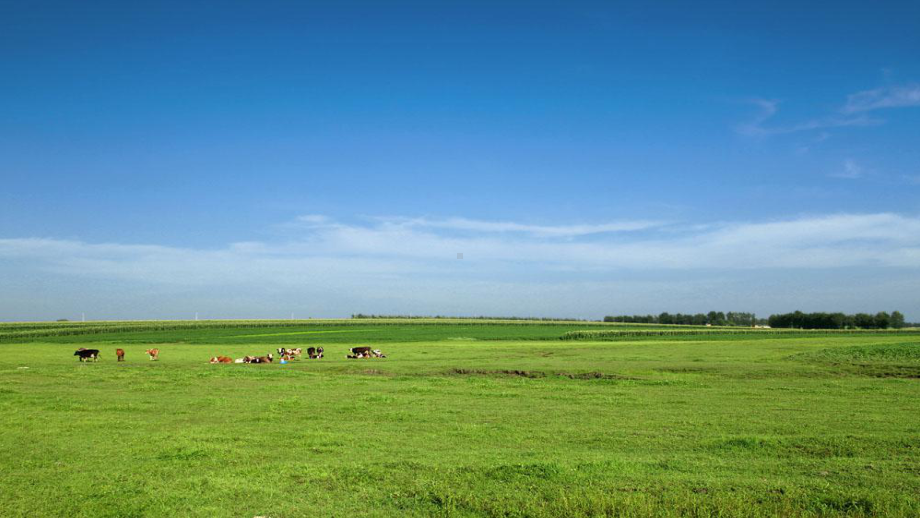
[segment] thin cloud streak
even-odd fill
[[[849,96],[845,105],[841,110],[845,114],[861,113],[881,109],[920,106],[920,84],[884,87],[856,93]]]
[[[759,99],[749,101],[759,108],[760,112],[749,122],[740,125],[735,129],[741,134],[754,137],[764,137],[812,130],[859,126],[873,126],[883,124],[884,120],[874,119],[865,114],[849,115],[842,116],[836,115],[823,118],[809,120],[804,122],[786,126],[767,126],[766,123],[774,117],[778,111],[779,101]]]
[[[464,218],[451,218],[443,220],[434,220],[423,218],[404,219],[397,218],[381,221],[400,227],[430,229],[440,229],[484,233],[522,233],[540,237],[573,237],[607,233],[630,232],[649,229],[662,226],[665,222],[649,221],[645,220],[612,222],[599,224],[583,225],[548,226],[524,224],[512,222],[498,222],[468,219]]]
[[[834,114],[824,117],[786,126],[768,126],[767,122],[773,119],[778,111],[780,101],[757,98],[748,101],[760,110],[751,120],[736,127],[738,133],[749,136],[762,137],[812,130],[859,126],[872,126],[884,124],[885,120],[871,117],[869,113],[881,109],[920,106],[920,85],[916,84],[891,86],[859,92],[847,96],[846,103]]]

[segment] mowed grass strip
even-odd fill
[[[280,365],[209,365],[209,356],[266,354],[274,343],[242,343],[218,332],[211,343],[176,343],[173,330],[145,338],[161,348],[161,361],[151,362],[142,353],[149,344],[103,342],[3,344],[0,348],[0,506],[3,516],[916,516],[920,511],[920,424],[917,419],[920,383],[895,371],[881,377],[861,365],[912,362],[914,342],[895,336],[864,336],[596,342],[449,340],[382,342],[387,359],[346,360],[344,354],[353,343],[312,339],[302,345],[324,345],[327,358]],[[72,354],[77,346],[100,348],[100,362],[80,364]],[[117,364],[113,352],[119,346],[127,351],[127,362]],[[365,340],[356,333],[324,340]]]

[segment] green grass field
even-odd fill
[[[118,324],[89,333],[55,336],[54,330],[79,324],[0,326],[0,516],[204,516],[209,517],[382,516],[920,516],[920,332],[825,335],[818,333],[650,336],[600,341],[558,339],[569,331],[612,328],[590,323],[342,322],[335,323],[193,324],[162,330]],[[280,365],[209,365],[210,356],[259,354],[292,345],[324,345],[327,358]],[[346,360],[346,350],[356,344],[383,348],[387,359]],[[81,363],[72,355],[77,346],[102,350],[99,363]],[[142,352],[153,345],[161,349],[161,360],[151,363]],[[128,361],[116,364],[114,349],[125,348]],[[43,336],[15,335],[38,330]]]

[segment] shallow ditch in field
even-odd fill
[[[538,378],[562,378],[578,380],[616,380],[645,381],[640,378],[597,372],[574,373],[560,372],[531,371],[527,370],[491,370],[471,369],[456,368],[446,371],[446,374],[456,376],[477,376],[500,377],[519,377],[535,379]]]

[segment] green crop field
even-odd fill
[[[0,516],[124,517],[129,516],[275,517],[320,516],[920,516],[920,331],[839,333],[604,324],[584,322],[345,320],[341,321],[128,322],[0,324]],[[210,356],[263,355],[280,346],[324,346],[326,358],[261,365],[210,365]],[[382,348],[387,359],[348,360],[345,351],[356,344]],[[98,363],[80,363],[72,353],[78,346],[102,350]],[[143,351],[158,346],[161,360],[149,362]],[[127,362],[116,363],[114,350],[124,348]]]

